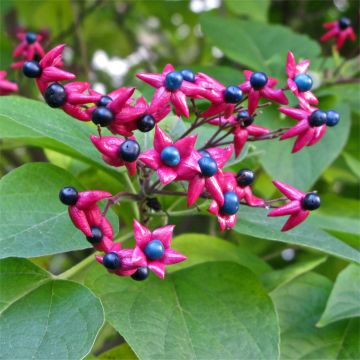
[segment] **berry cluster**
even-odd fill
[[[78,192],[74,187],[64,187],[59,194],[60,201],[64,204],[68,206],[69,215],[74,225],[82,231],[88,240],[96,250],[104,252],[105,256],[96,256],[96,260],[103,265],[110,272],[122,276],[130,276],[135,280],[141,281],[147,278],[151,269],[159,278],[164,278],[165,274],[165,266],[177,263],[186,260],[185,256],[170,248],[174,226],[172,225],[161,227],[152,232],[146,227],[134,219],[134,235],[136,242],[135,248],[122,249],[122,244],[118,242],[113,242],[113,230],[111,224],[102,213],[97,203],[98,201],[110,198],[112,194],[102,191],[90,191]]]
[[[48,105],[55,108],[60,108],[78,120],[91,121],[97,126],[98,136],[91,134],[90,139],[106,163],[115,167],[125,166],[130,176],[137,176],[141,189],[140,193],[119,193],[113,196],[109,193],[97,190],[78,193],[74,188],[68,187],[61,190],[59,199],[69,207],[69,215],[75,226],[83,232],[94,248],[105,253],[103,257],[97,255],[97,260],[113,273],[123,276],[131,276],[137,280],[145,280],[150,270],[163,279],[165,272],[165,266],[185,260],[184,256],[170,248],[173,226],[168,225],[152,232],[134,219],[134,229],[136,244],[134,249],[121,249],[121,244],[113,242],[113,231],[106,217],[108,207],[126,197],[139,203],[139,208],[147,207],[146,215],[151,216],[151,211],[162,209],[154,195],[187,195],[187,206],[193,206],[199,198],[211,199],[208,211],[217,217],[221,231],[234,227],[240,204],[261,207],[273,207],[268,216],[290,216],[281,231],[287,231],[304,221],[310,212],[320,207],[320,198],[315,192],[305,193],[279,181],[273,181],[275,185],[286,197],[267,201],[254,195],[252,189],[255,174],[249,169],[242,169],[237,173],[222,170],[233,155],[238,158],[246,142],[279,138],[281,140],[297,136],[292,152],[315,144],[322,138],[328,126],[332,127],[339,122],[339,114],[332,110],[326,112],[314,107],[319,101],[311,91],[312,79],[308,72],[310,62],[306,59],[297,64],[293,53],[289,51],[286,64],[287,86],[283,88],[276,88],[278,81],[262,72],[244,71],[245,82],[235,85],[225,86],[215,79],[203,73],[195,73],[189,69],[176,71],[172,65],[166,65],[161,74],[141,73],[136,76],[156,89],[150,104],[142,97],[134,98],[135,88],[122,87],[106,95],[94,91],[88,82],[76,82],[60,83],[65,80],[75,80],[75,75],[63,70],[61,56],[65,45],[60,45],[49,51],[39,62],[34,60],[24,63],[23,72],[28,77],[35,78],[39,89]],[[283,105],[289,104],[285,91],[291,91],[298,99],[298,108],[280,106],[279,111],[296,120],[297,124],[290,128],[283,128],[272,131],[254,123],[262,108],[272,103],[259,104],[261,97]],[[180,117],[190,118],[189,98],[196,117],[182,135],[175,140],[158,125],[173,110]],[[197,145],[197,134],[190,134],[204,123],[216,126],[215,131],[205,144]],[[154,129],[153,147],[143,152],[136,138],[136,131],[148,132]],[[172,182],[181,182],[182,187],[188,184],[186,192],[170,191],[163,188]],[[211,102],[207,109],[200,111],[196,103],[199,99]],[[103,214],[96,203],[105,198],[108,202]],[[105,126],[113,135],[103,136],[101,130]],[[275,202],[291,200],[280,207],[274,207]],[[142,222],[146,224],[149,218],[142,216]],[[155,172],[159,180],[152,181]],[[234,137],[227,142],[229,136]]]
[[[323,43],[324,42],[334,37],[336,41],[336,46],[338,50],[340,50],[348,37],[352,41],[356,41],[356,35],[351,25],[351,20],[346,17],[342,17],[338,20],[332,21],[324,23],[323,26],[327,31],[320,39]]]

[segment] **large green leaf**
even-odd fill
[[[308,273],[277,289],[270,294],[275,304],[279,317],[281,333],[281,359],[295,360],[300,359],[350,359],[357,360],[360,356],[358,342],[360,323],[357,319],[332,324],[321,329],[316,327],[316,323],[319,319],[324,308],[332,286],[331,282],[326,278],[320,275],[313,273]]]
[[[305,259],[302,259],[294,264],[285,267],[281,269],[275,270],[262,274],[261,279],[267,291],[272,291],[278,287],[279,287],[304,274],[305,273],[310,271],[326,261],[327,257],[325,256],[309,256]]]
[[[318,324],[320,326],[324,326],[330,323],[344,319],[355,317],[360,317],[360,290],[359,286],[360,274],[360,267],[354,264],[352,264],[343,270],[338,276],[327,303],[326,308]]]
[[[0,138],[5,139],[19,139],[31,144],[52,149],[72,156],[102,168],[110,168],[101,160],[101,155],[92,144],[89,138],[90,133],[96,133],[96,127],[88,125],[71,117],[59,109],[52,109],[42,102],[15,96],[8,96],[6,97],[0,97]]]
[[[213,261],[232,261],[248,268],[256,274],[260,274],[271,270],[271,267],[264,261],[255,255],[242,249],[228,241],[212,236],[201,234],[191,233],[175,237],[173,243],[173,248],[184,254],[188,257],[187,261],[182,262],[169,267],[169,271],[173,272],[196,264]]]
[[[273,218],[267,217],[268,210],[260,208],[251,208],[243,205],[238,212],[237,221],[234,230],[240,233],[264,239],[280,241],[286,243],[299,245],[307,247],[348,260],[354,261],[360,263],[360,252],[338,239],[315,227],[305,222],[297,227],[287,232],[281,232],[280,230],[285,220],[284,218]]]
[[[288,183],[304,191],[308,190],[316,181],[327,167],[338,157],[348,138],[350,130],[350,112],[348,106],[331,103],[341,115],[341,121],[336,128],[328,128],[326,133],[319,143],[311,147],[306,147],[294,154],[290,153],[293,146],[294,140],[290,139],[281,141],[276,140],[268,141],[258,141],[256,145],[258,149],[263,150],[260,159],[262,165],[269,175],[274,179]],[[276,127],[281,127],[280,115],[267,108],[267,118],[262,118],[262,125],[273,127],[276,123]]]
[[[89,274],[85,282],[101,299],[104,306],[107,320],[117,329],[140,359],[234,359],[240,356],[245,359],[276,359],[278,355],[278,333],[277,320],[272,303],[256,278],[250,271],[235,263],[212,263],[201,264],[169,274],[163,282],[153,276],[143,283],[139,283],[109,274],[100,267]]]
[[[293,50],[296,56],[313,59],[320,54],[320,49],[319,45],[308,37],[304,35],[297,34],[288,28],[283,26],[243,20],[224,18],[208,13],[204,13],[201,18],[201,22],[202,28],[206,36],[214,45],[222,50],[227,57],[245,66],[255,70],[268,72],[270,76],[276,76],[285,72],[285,63],[288,50]]]
[[[62,187],[71,185],[79,189],[83,188],[76,179],[64,170],[53,165],[45,163],[30,163],[17,168],[2,178],[0,182],[0,258],[12,256],[21,257],[32,257],[88,248],[89,244],[81,232],[74,227],[69,218],[67,207],[60,202],[58,196],[59,191]]]
[[[235,0],[225,0],[225,4],[227,8],[235,14],[239,15],[246,16],[255,20],[262,21],[266,21],[267,17],[268,10],[270,5],[270,0],[241,0],[243,1]]]
[[[1,358],[6,359],[79,359],[85,356],[91,349],[97,334],[103,323],[104,319],[103,309],[100,301],[87,288],[74,282],[53,280],[50,274],[39,268],[28,260],[9,258],[0,261],[0,301],[3,307],[0,317],[0,336]]]

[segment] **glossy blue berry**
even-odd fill
[[[136,161],[140,153],[140,146],[137,141],[133,140],[126,140],[126,141],[122,143],[119,149],[119,154],[122,160],[126,162],[132,162]]]
[[[148,278],[148,277],[150,273],[149,268],[145,266],[141,266],[143,267],[138,267],[136,271],[132,276],[131,274],[132,279],[136,280],[137,281],[142,281]]]
[[[39,64],[39,62],[35,61],[28,61],[24,63],[23,68],[23,74],[28,77],[31,78],[37,78],[41,76],[42,70]]]
[[[248,111],[244,110],[237,113],[237,119],[240,123],[241,121],[241,127],[245,128],[251,125],[254,121],[254,117],[250,116],[249,115]]]
[[[200,167],[202,175],[206,177],[210,177],[214,175],[217,172],[218,168],[216,161],[211,157],[201,157],[203,158],[199,159],[198,163]]]
[[[183,78],[182,74],[180,72],[172,71],[166,75],[165,81],[165,85],[168,90],[173,91],[174,91],[180,88],[182,84]]]
[[[295,77],[294,82],[296,83],[297,87],[300,92],[304,92],[308,91],[312,88],[313,84],[313,81],[311,77],[307,74],[300,74]]]
[[[65,187],[61,189],[59,193],[59,198],[62,203],[66,205],[75,205],[78,199],[78,194],[77,190],[73,187]]]
[[[228,103],[235,103],[239,102],[242,98],[243,97],[243,93],[241,89],[237,86],[236,85],[232,85],[227,87],[224,92],[224,100]]]
[[[236,214],[239,209],[240,205],[239,199],[235,192],[225,192],[224,195],[224,203],[222,207],[220,208],[220,212],[225,215],[232,215]]]
[[[161,152],[161,161],[165,164],[172,167],[175,166],[176,166],[180,163],[181,157],[180,159],[180,154],[177,148],[173,146],[167,146],[169,147],[165,147]]]
[[[236,177],[237,183],[240,187],[243,187],[248,186],[252,184],[255,178],[254,172],[252,170],[245,168],[243,169],[242,169],[238,172]]]
[[[263,72],[255,72],[251,75],[250,79],[250,83],[253,88],[253,89],[258,90],[262,89],[267,83],[268,82],[268,78],[266,74]]]
[[[28,44],[32,44],[37,40],[37,36],[36,33],[32,32],[27,32],[25,36],[25,39]]]
[[[327,119],[326,121],[326,125],[331,127],[335,126],[339,123],[340,119],[340,114],[335,111],[331,110],[326,112]]]
[[[99,107],[104,107],[108,105],[112,100],[112,98],[108,96],[104,95],[106,96],[102,96],[96,104]]]
[[[203,157],[210,157],[211,159],[211,154],[207,151],[205,150],[201,150],[197,152]]]
[[[188,81],[189,82],[193,82],[191,83],[195,82],[195,76],[194,72],[190,69],[182,69],[184,70],[180,70],[182,71],[180,72],[184,80]]]
[[[142,132],[148,132],[152,130],[155,126],[156,123],[154,118],[152,115],[148,114],[147,114],[143,116],[137,121],[137,128]]]
[[[59,83],[53,83],[47,87],[44,93],[44,98],[46,102],[50,107],[55,108],[63,106],[65,104],[67,96],[64,86],[63,86]]]
[[[103,264],[106,268],[111,270],[115,270],[121,267],[121,260],[119,256],[119,255],[114,252],[110,252],[110,253],[105,254],[103,258]]]
[[[88,241],[92,244],[99,244],[101,241],[103,237],[103,234],[100,228],[96,226],[92,226],[91,229],[92,236],[91,237],[89,236],[86,237]]]
[[[347,29],[350,25],[351,27],[351,20],[347,17],[341,17],[338,22],[340,29],[343,30]]]
[[[93,123],[102,127],[105,127],[111,124],[114,118],[114,115],[111,110],[103,106],[100,106],[95,109],[92,114],[92,119]]]
[[[145,254],[148,259],[153,260],[157,260],[163,257],[165,253],[165,249],[163,243],[159,240],[152,240],[145,246],[144,251]]]
[[[321,110],[317,110],[313,112],[312,113],[309,118],[309,125],[313,127],[318,127],[323,125],[326,123],[327,117],[326,112],[325,112]]]
[[[302,201],[302,208],[306,210],[310,210],[311,211],[319,208],[321,203],[319,195],[315,193],[309,193],[307,194],[306,194]]]

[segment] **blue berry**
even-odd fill
[[[100,243],[103,237],[103,234],[100,228],[96,226],[92,226],[91,229],[92,236],[91,237],[89,236],[86,237],[88,241],[92,244],[96,244]]]
[[[41,76],[42,70],[39,64],[39,62],[35,61],[28,61],[24,63],[23,68],[23,74],[28,77],[31,78],[37,78]]]
[[[95,109],[92,114],[92,120],[96,125],[100,125],[102,128],[111,124],[114,118],[114,115],[111,110],[103,106],[100,106]]]
[[[266,74],[262,72],[255,72],[251,75],[250,79],[250,83],[252,87],[256,90],[260,90],[261,89],[267,84],[268,80],[268,78]]]
[[[224,203],[222,207],[220,208],[220,212],[225,215],[232,215],[236,214],[239,209],[240,205],[239,199],[235,192],[225,192],[224,195]]]
[[[112,100],[112,98],[108,96],[102,96],[96,104],[96,105],[100,107],[104,107],[108,105]]]
[[[248,111],[245,110],[243,111],[238,112],[237,117],[237,119],[240,123],[241,121],[241,127],[245,128],[251,125],[254,121],[254,117],[250,116],[249,115]]]
[[[180,163],[181,157],[180,159],[180,154],[177,148],[173,146],[166,146],[161,152],[161,161],[165,164],[172,167],[175,166],[176,166]]]
[[[350,25],[351,27],[351,20],[347,17],[341,17],[338,22],[340,29],[343,30],[347,29]]]
[[[174,91],[180,88],[182,84],[183,78],[182,74],[180,72],[172,71],[166,75],[165,81],[165,85],[168,90],[173,91]]]
[[[326,125],[331,127],[335,126],[339,123],[340,119],[340,114],[335,111],[331,110],[326,112],[327,119],[326,121]]]
[[[140,146],[137,141],[133,140],[126,140],[126,141],[122,143],[119,149],[119,153],[122,160],[128,162],[135,162],[138,157],[140,153]]]
[[[318,127],[321,126],[326,123],[327,119],[327,117],[326,112],[325,112],[321,110],[315,110],[310,116],[308,121],[309,121],[310,126],[314,127]]]
[[[205,150],[201,150],[197,152],[203,157],[207,157],[211,158],[211,154],[207,151]]]
[[[67,96],[64,86],[63,86],[59,83],[53,83],[47,87],[44,93],[44,97],[46,102],[50,107],[55,108],[63,106],[65,104]]]
[[[165,249],[163,243],[159,240],[152,240],[145,246],[144,251],[145,254],[148,259],[152,260],[156,260],[160,259],[164,256],[165,252]]]
[[[145,266],[141,266],[143,267],[138,267],[136,271],[132,276],[131,274],[132,279],[136,280],[137,281],[142,281],[148,278],[148,277],[150,273],[149,268]]]
[[[254,172],[252,170],[245,168],[239,171],[236,176],[237,184],[242,187],[248,186],[252,184],[255,178]]]
[[[36,33],[32,32],[27,32],[25,36],[25,39],[28,44],[32,44],[37,40],[37,36]]]
[[[154,117],[151,115],[148,114],[143,116],[137,121],[137,128],[142,132],[148,132],[150,131],[154,128],[156,123]]]
[[[107,269],[114,270],[120,268],[121,264],[121,260],[119,256],[119,255],[114,252],[110,252],[110,253],[105,254],[103,258],[103,264]]]
[[[321,203],[319,195],[318,195],[315,193],[310,193],[306,194],[302,201],[302,208],[306,210],[310,210],[311,211],[319,208]]]
[[[213,158],[209,157],[201,157],[203,158],[199,159],[198,163],[200,167],[202,175],[206,177],[210,177],[214,175],[218,170],[218,167],[216,162]]]
[[[228,103],[235,103],[239,102],[242,98],[243,94],[241,89],[238,86],[234,85],[233,86],[229,86],[225,89],[224,94],[224,100]]]
[[[313,84],[313,81],[311,77],[307,74],[300,74],[295,77],[294,82],[296,83],[297,87],[300,92],[304,92],[308,91],[312,88]]]
[[[194,72],[190,69],[182,69],[184,70],[180,70],[182,71],[180,72],[184,80],[186,80],[186,81],[194,83],[195,81],[195,76]]]
[[[78,199],[78,194],[77,190],[73,187],[65,187],[61,189],[59,193],[59,198],[62,203],[66,205],[75,205]]]

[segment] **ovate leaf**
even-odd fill
[[[71,117],[59,109],[53,109],[42,102],[15,96],[0,97],[0,138],[5,139],[19,139],[31,144],[55,150],[64,153],[105,169],[110,169],[101,159],[101,155],[92,144],[89,138],[90,133],[96,134],[96,127],[86,124]]]
[[[173,272],[193,265],[206,262],[221,261],[232,261],[248,268],[256,274],[260,274],[271,270],[271,267],[264,261],[255,255],[242,249],[228,241],[212,236],[201,234],[191,233],[175,237],[173,243],[173,248],[187,256],[187,260],[169,267],[169,271]]]
[[[289,50],[293,50],[296,56],[303,58],[316,58],[320,53],[320,46],[314,41],[307,36],[298,34],[286,27],[278,25],[270,24],[253,21],[225,18],[208,13],[204,13],[201,18],[201,23],[203,31],[212,44],[221,49],[226,56],[240,64],[254,70],[267,72],[271,76],[276,76],[285,72],[286,55]]]
[[[280,230],[283,224],[286,220],[282,217],[278,218],[268,217],[267,215],[268,211],[261,208],[252,208],[245,206],[241,206],[237,216],[237,222],[234,228],[237,232],[256,237],[269,240],[273,240],[307,247],[348,260],[354,261],[360,263],[360,252],[340,240],[317,228],[305,222],[293,229],[287,232],[281,232]]]
[[[360,324],[357,318],[349,321],[344,321],[321,328],[317,328],[316,324],[324,308],[332,286],[331,281],[320,275],[313,273],[308,273],[273,291],[271,295],[276,307],[279,317],[281,333],[281,359],[285,360],[310,359],[351,359],[355,360],[359,358],[360,354],[358,343]]]
[[[140,359],[233,359],[237,357],[259,359],[278,359],[278,331],[276,315],[272,303],[255,276],[247,269],[235,263],[211,263],[198,265],[171,273],[162,281],[152,276],[145,282],[141,283],[111,275],[101,268],[89,274],[85,282],[101,299],[104,306],[107,320],[117,329]]]
[[[65,186],[74,186],[81,191],[81,186],[76,179],[63,169],[46,163],[30,163],[17,168],[2,178],[0,182],[0,258],[12,256],[21,257],[33,257],[82,249],[90,247],[82,233],[75,228],[69,218],[67,206],[63,205],[59,200],[58,194],[60,189]]]
[[[241,1],[237,0],[225,0],[225,4],[227,8],[235,14],[248,17],[255,20],[262,21],[266,21],[267,17],[268,10],[270,5],[270,0],[245,0]]]
[[[0,300],[3,307],[0,316],[0,336],[1,358],[6,359],[79,359],[84,357],[90,350],[98,332],[104,321],[103,310],[101,303],[88,289],[81,285],[73,282],[52,280],[51,275],[24,259],[9,258],[0,261],[1,272],[0,277],[1,290],[0,295]]]
[[[326,305],[326,308],[318,324],[320,326],[325,326],[330,323],[344,319],[355,317],[360,317],[360,290],[359,286],[360,274],[360,266],[353,264],[343,270],[338,276]]]

